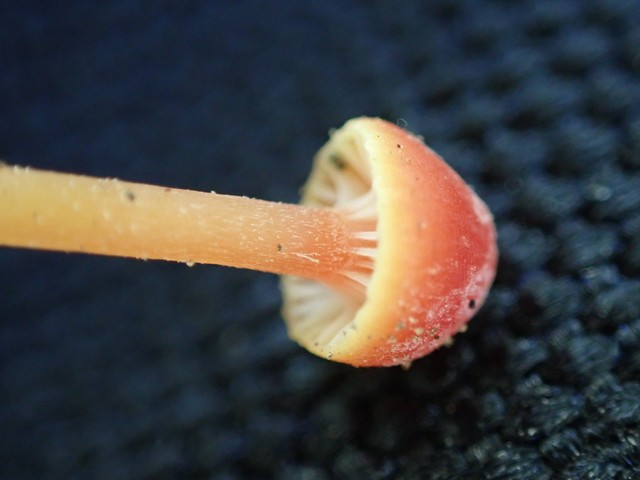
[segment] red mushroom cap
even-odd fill
[[[457,173],[420,140],[394,124],[376,118],[356,118],[332,133],[329,141],[317,154],[312,172],[304,189],[302,204],[340,209],[346,212],[360,246],[354,250],[354,267],[345,273],[343,286],[293,277],[283,277],[284,308],[283,313],[291,337],[313,353],[332,360],[358,366],[377,366],[406,365],[436,349],[465,327],[466,323],[482,305],[494,279],[498,256],[493,218],[487,207]]]

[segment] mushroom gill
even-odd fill
[[[367,298],[367,291],[375,265],[378,241],[377,222],[377,197],[372,178],[372,170],[364,138],[352,130],[344,129],[331,132],[331,139],[316,155],[312,171],[303,189],[302,205],[325,208],[332,208],[343,212],[347,218],[350,231],[347,236],[352,259],[329,283],[311,279],[284,275],[281,280],[284,300],[283,315],[287,320],[290,337],[309,345],[311,337],[314,350],[331,358],[331,343],[336,337],[345,336],[349,330],[357,330],[356,315]]]

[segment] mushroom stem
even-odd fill
[[[36,170],[1,164],[0,173],[0,245],[183,262],[215,264],[297,276],[332,283],[340,282],[341,272],[352,268],[357,256],[352,253],[363,241],[354,236],[347,214],[335,209],[309,207],[265,201],[243,197],[200,192],[106,179]]]

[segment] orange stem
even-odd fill
[[[335,277],[353,262],[351,251],[353,244],[346,215],[336,210],[306,207],[239,197],[156,186],[0,165],[0,245],[173,261],[224,265],[321,280]]]

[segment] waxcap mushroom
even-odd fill
[[[453,170],[417,138],[387,121],[358,117],[332,133],[329,142],[318,152],[300,206],[209,192],[200,192],[0,164],[0,244],[5,246],[196,263],[204,263],[251,269],[283,275],[284,315],[291,337],[314,353],[328,359],[358,366],[405,365],[443,344],[464,327],[483,302],[495,275],[497,256],[495,227],[489,209]]]

